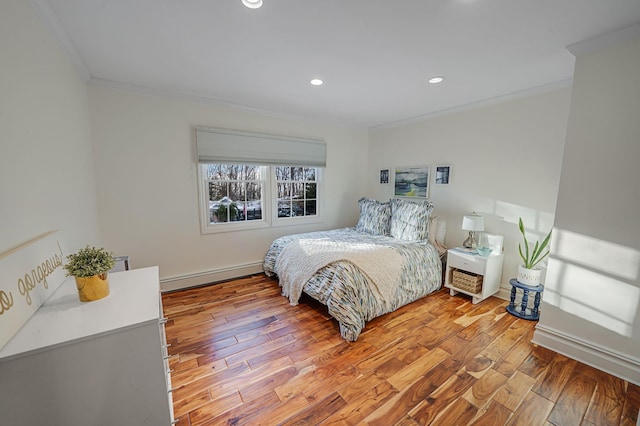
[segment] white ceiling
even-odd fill
[[[217,103],[287,115],[342,122],[371,127],[427,116],[488,100],[569,84],[575,61],[566,46],[640,22],[640,0],[264,0],[263,7],[254,11],[243,6],[240,0],[30,0],[94,81],[120,84],[160,93],[194,97]],[[439,85],[427,84],[429,76],[444,75],[446,80]],[[326,83],[318,88],[309,84],[310,78],[321,77]]]

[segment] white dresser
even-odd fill
[[[66,280],[60,287],[0,351],[0,423],[10,425],[63,425],[68,426],[111,425],[171,425],[173,416],[159,285],[158,266],[109,274],[110,296],[97,301],[85,303],[79,302],[73,278]]]

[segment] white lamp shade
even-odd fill
[[[483,217],[478,215],[465,215],[463,218],[462,229],[468,231],[484,231],[484,224]]]

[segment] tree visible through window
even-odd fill
[[[239,222],[244,221],[261,220],[263,209],[263,186],[262,167],[254,165],[207,164],[204,166],[205,172],[205,179],[208,184],[209,223]]]
[[[256,229],[275,226],[290,226],[300,223],[309,223],[321,220],[321,187],[322,173],[321,168],[289,166],[273,166],[241,164],[201,163],[198,182],[202,208],[200,212],[202,233],[224,232],[248,229]]]
[[[277,215],[279,218],[301,216],[315,216],[317,212],[317,172],[316,168],[301,167],[277,166],[275,170],[277,190]]]

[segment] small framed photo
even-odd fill
[[[444,185],[448,185],[450,182],[452,165],[437,165],[435,175],[435,184]]]
[[[380,180],[380,184],[386,185],[389,184],[389,169],[382,169],[381,171],[380,169],[380,174],[379,178]]]

